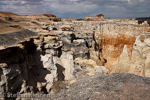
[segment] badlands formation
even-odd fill
[[[86,17],[82,19],[74,19],[58,18],[54,15],[49,14],[37,15],[18,15],[6,12],[0,12],[0,76],[1,74],[0,83],[0,93],[2,99],[10,99],[25,100],[31,98],[36,100],[36,97],[32,97],[28,95],[28,98],[23,98],[19,96],[10,97],[9,93],[16,94],[16,93],[25,94],[31,93],[38,94],[50,94],[50,98],[44,98],[48,100],[58,99],[63,100],[70,100],[74,99],[81,100],[103,100],[123,99],[124,100],[148,100],[150,97],[150,59],[150,29],[149,27],[150,19],[105,19],[104,15],[100,14],[95,17]]]

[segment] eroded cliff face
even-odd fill
[[[148,26],[147,22],[143,22],[142,24],[138,24],[138,21],[131,19],[133,20],[120,20],[104,22],[87,22],[77,21],[67,22],[51,23],[45,27],[48,27],[49,31],[51,31],[57,34],[61,31],[70,31],[69,36],[70,34],[75,37],[72,37],[73,41],[79,39],[84,39],[87,44],[89,55],[90,56],[85,59],[89,58],[95,61],[97,65],[101,66],[105,66],[109,71],[109,73],[120,72],[129,72],[129,70],[124,70],[124,68],[117,70],[112,65],[117,62],[118,62],[119,59],[123,59],[120,57],[123,52],[124,47],[126,46],[127,50],[127,53],[128,61],[131,61],[133,57],[131,56],[134,54],[132,54],[135,41],[136,41],[137,35],[141,35],[139,39],[141,43],[144,43],[146,37],[145,33],[147,32],[147,28]],[[145,76],[144,74],[140,74],[141,76]],[[143,71],[144,71],[144,69],[140,69]],[[49,27],[53,27],[54,28],[49,28]],[[93,37],[91,36],[93,33]],[[71,42],[67,44],[67,45],[71,43]],[[123,63],[125,62],[121,62],[119,63]],[[134,72],[134,71],[132,73],[136,74]],[[66,38],[68,36],[67,34]],[[60,39],[62,37],[61,35]],[[56,29],[58,30],[53,30]],[[87,34],[87,38],[86,36]]]
[[[131,60],[133,45],[135,41],[136,37],[137,36],[129,36],[119,35],[117,36],[104,36],[101,38],[100,39],[98,45],[99,43],[99,47],[100,57],[102,60],[103,58],[105,62],[103,62],[103,65],[105,65],[105,67],[109,69],[109,72],[111,72],[111,65],[112,63],[117,61],[121,54],[122,54],[124,46],[126,45],[127,47],[127,52],[128,50],[127,56],[128,54],[128,59]]]
[[[140,34],[139,40],[140,42],[144,42],[145,38],[146,37],[144,33],[145,33],[148,25],[146,22],[140,25],[135,23],[129,24],[127,24],[123,22],[117,22],[114,24],[115,23],[110,23],[100,24],[100,25],[95,31],[95,38],[97,41],[98,46],[99,50],[99,55],[101,60],[101,64],[105,66],[109,71],[109,73],[120,72],[127,72],[129,71],[124,69],[129,69],[122,66],[122,69],[118,70],[114,69],[114,65],[112,68],[112,65],[118,61],[120,59],[124,60],[125,59],[120,57],[123,52],[123,49],[126,45],[127,51],[127,57],[128,61],[130,61],[132,60],[132,56],[133,46],[137,37],[138,34]],[[125,63],[123,62],[117,62],[120,63]],[[117,68],[121,68],[121,65],[120,67]],[[135,71],[131,72],[134,73],[134,72]],[[143,77],[143,74],[142,75]]]
[[[63,45],[59,38],[55,34],[49,33],[38,33],[40,34],[31,37],[26,40],[18,43],[21,45],[9,45],[9,47],[5,48],[7,49],[1,48],[0,53],[0,66],[1,82],[0,80],[1,86],[1,96],[4,96],[4,93],[18,93],[22,94],[33,93],[43,93],[47,94],[47,93],[51,92],[52,86],[57,82],[61,81],[65,81],[73,79],[78,76],[76,76],[75,72],[76,73],[73,55],[74,54],[70,51],[64,50],[62,49]],[[7,99],[7,96],[3,97]]]
[[[149,56],[149,50],[150,52],[149,43],[149,34],[147,33],[145,37],[147,38],[143,41],[145,42],[141,42],[140,39],[140,35],[138,35],[135,42],[133,46],[131,60],[129,60],[127,55],[128,53],[127,46],[125,45],[122,53],[117,61],[112,64],[112,71],[110,72],[114,73],[112,72],[127,73],[132,73],[137,75],[149,77],[149,64],[148,66],[149,60],[148,62]]]
[[[147,23],[140,24],[135,20],[131,20],[99,21],[67,21],[55,22],[50,20],[46,22],[36,21],[32,21],[21,23],[11,22],[5,21],[2,22],[6,25],[0,25],[1,27],[15,29],[10,34],[9,30],[1,31],[0,38],[0,58],[1,90],[1,94],[10,92],[12,93],[16,93],[18,92],[22,94],[31,93],[52,93],[55,89],[55,85],[59,83],[64,83],[61,81],[69,81],[78,78],[84,74],[92,76],[97,73],[101,75],[111,73],[131,73],[142,76],[150,77],[149,59],[150,55],[149,54],[150,49],[149,48],[149,34],[145,34],[145,30],[147,26]],[[64,84],[63,88],[66,88]]]
[[[47,41],[46,39],[45,39],[41,36],[37,37],[29,39],[30,40],[19,43],[22,45],[18,46],[14,46],[0,51],[1,57],[0,55],[1,69],[1,86],[2,93],[7,93],[9,92],[14,93],[18,92],[22,93],[33,92],[42,91],[46,93],[49,92],[50,88],[53,84],[55,82],[58,80],[57,75],[57,67],[54,63],[53,56],[55,55],[57,58],[59,55],[60,50],[59,49],[62,45],[60,44],[53,48],[53,46],[50,48],[52,49],[46,48],[43,47],[48,43],[42,43]],[[50,37],[54,39],[52,40],[52,39],[48,41],[50,41],[56,41],[55,37]],[[50,50],[54,53],[48,53],[47,50]],[[47,34],[48,37],[51,34]],[[58,50],[53,50],[56,48]],[[47,38],[46,35],[45,38]],[[37,42],[38,40],[38,44]],[[40,43],[41,41],[41,45]]]
[[[33,93],[45,93],[47,94],[53,91],[53,88],[57,82],[62,81],[68,81],[73,79],[79,77],[80,73],[81,72],[88,73],[89,75],[93,75],[96,73],[105,74],[109,71],[103,66],[98,66],[94,60],[89,60],[90,58],[90,54],[88,49],[92,47],[93,35],[92,33],[81,33],[75,32],[77,33],[66,31],[55,31],[52,33],[47,31],[42,33],[40,32],[38,33],[23,29],[23,30],[17,32],[4,34],[0,34],[1,39],[0,44],[0,67],[1,81],[0,79],[1,87],[1,96],[7,99],[7,96],[4,96],[4,93],[17,93],[17,92],[22,94]],[[82,56],[82,60],[78,59]],[[7,40],[10,39],[9,41]]]

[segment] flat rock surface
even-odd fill
[[[0,34],[4,34],[9,33],[20,31],[22,29],[19,29],[11,27],[5,27],[0,25]]]
[[[4,34],[0,34],[0,46],[5,46],[15,44],[19,42],[24,41],[27,39],[25,38],[29,38],[33,36],[37,36],[38,34],[34,32],[27,30],[22,30],[20,31],[15,32]]]
[[[122,74],[116,73],[112,73],[114,74],[100,75],[99,74],[92,76],[83,76],[79,78],[76,82],[69,85],[68,88],[68,89],[61,90],[60,92],[52,94],[51,98],[48,100],[149,100],[150,96],[150,78],[147,78],[131,74],[127,73]]]

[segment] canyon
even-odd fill
[[[52,94],[52,99],[58,98],[56,92],[61,91],[66,91],[67,87],[71,92],[75,84],[83,84],[82,79],[88,79],[84,81],[93,80],[99,83],[97,78],[101,80],[102,82],[104,77],[106,83],[113,78],[118,82],[125,81],[121,78],[126,77],[129,83],[123,86],[123,89],[129,86],[131,80],[130,78],[134,77],[134,81],[137,85],[141,83],[146,85],[147,89],[150,88],[149,84],[150,70],[150,65],[149,67],[150,59],[150,33],[149,28],[150,19],[138,19],[134,18],[130,19],[105,19],[104,15],[100,14],[90,20],[88,19],[89,17],[81,19],[58,18],[54,15],[50,14],[36,15],[17,15],[12,13],[0,12],[0,72],[1,76],[0,81],[0,96],[4,99],[9,99],[26,100],[26,99],[19,97],[10,98],[3,95],[9,93],[18,93],[22,94],[35,93]],[[145,87],[138,89],[143,91],[147,91],[145,95],[149,93]],[[144,99],[148,97],[140,97],[138,98]],[[69,89],[68,86],[73,86]],[[101,98],[100,96],[95,99]],[[126,97],[129,99],[131,97]],[[93,83],[90,84],[93,86]]]

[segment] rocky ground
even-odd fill
[[[92,100],[107,99],[105,100],[114,99],[132,100],[143,99],[149,99],[149,78],[150,74],[149,59],[150,55],[149,53],[150,49],[149,34],[149,20],[144,21],[140,19],[140,23],[135,19],[105,19],[104,15],[100,14],[93,18],[89,17],[82,19],[62,19],[50,14],[28,16],[18,15],[12,13],[0,12],[0,76],[1,74],[0,83],[0,92],[2,99],[16,99],[20,100],[32,99],[30,98],[18,98],[20,97],[11,98],[3,95],[9,93],[17,94],[15,93],[26,94],[30,93],[39,94],[50,94],[50,98],[45,98],[48,99],[87,99]],[[35,100],[39,98],[31,98]],[[131,74],[124,74],[126,73],[133,73]]]
[[[77,79],[75,83],[70,84],[66,86],[66,89],[60,91],[54,94],[52,94],[50,99],[49,100],[71,100],[110,100],[149,100],[150,96],[150,78],[148,78],[142,77],[127,73],[125,74],[114,73],[112,74],[102,75],[98,74],[89,77],[85,76],[83,76]]]

